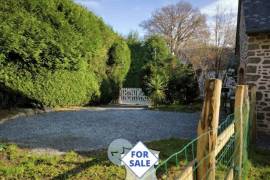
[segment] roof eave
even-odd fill
[[[249,29],[246,31],[247,35],[252,35],[260,33],[270,33],[270,29],[259,29],[255,28],[253,29]]]

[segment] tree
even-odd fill
[[[235,43],[236,27],[236,14],[234,14],[232,10],[226,9],[223,3],[225,1],[217,0],[215,10],[214,8],[214,13],[209,16],[209,35],[206,39],[202,38],[198,40],[192,40],[188,42],[183,51],[186,59],[192,63],[194,70],[197,70],[199,76],[201,87],[200,85],[202,91],[203,89],[205,79],[216,77],[222,79],[224,74],[223,72],[227,69],[228,63],[233,56]]]
[[[147,30],[149,34],[159,34],[165,37],[165,39],[170,48],[171,53],[178,56],[181,52],[180,51],[182,46],[189,40],[193,38],[197,38],[201,36],[201,34],[206,33],[207,31],[206,19],[204,15],[202,15],[198,9],[191,7],[193,6],[189,3],[182,1],[174,5],[169,5],[155,11],[150,19],[145,21],[140,25]]]
[[[147,88],[148,86],[149,79],[151,79],[153,74],[157,74],[161,75],[166,79],[168,79],[168,73],[166,67],[165,69],[167,62],[168,59],[171,55],[169,49],[163,37],[156,35],[154,35],[150,37],[144,42],[143,50],[144,48],[144,58],[146,63],[144,67],[143,68],[143,82],[142,87],[145,93],[148,94]]]
[[[214,44],[216,48],[215,51],[216,56],[215,69],[215,74],[216,78],[220,78],[220,71],[222,67],[222,62],[223,62],[227,59],[228,61],[228,54],[225,50],[229,48],[233,49],[235,45],[236,25],[236,18],[235,20],[236,15],[230,10],[226,9],[223,5],[221,1],[217,0],[216,11],[214,17],[213,32],[212,32],[214,39]]]

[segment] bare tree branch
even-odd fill
[[[202,31],[207,31],[206,19],[204,15],[200,13],[198,9],[193,8],[191,4],[183,1],[173,5],[169,5],[155,11],[150,19],[142,23],[141,26],[148,31],[149,34],[160,34],[164,36],[169,46],[172,53],[178,55],[180,50],[186,42],[192,38],[197,38],[199,33],[206,33]]]

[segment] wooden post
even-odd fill
[[[232,170],[231,168],[226,178],[224,179],[229,180],[233,180],[233,174],[234,176],[233,172],[233,168]]]
[[[257,131],[256,133],[257,129],[257,118],[256,101],[256,86],[252,86],[250,89],[250,117],[252,127],[251,130],[251,141],[254,145],[256,142],[256,141],[257,135],[256,137]]]
[[[206,179],[215,180],[215,150],[217,142],[217,131],[219,120],[220,101],[221,95],[222,81],[215,79],[211,79],[206,81],[205,86],[205,98],[204,102],[200,121],[199,121],[197,133],[199,138],[197,144],[197,160],[198,164],[197,175],[197,179]]]
[[[235,104],[235,108],[234,112],[235,118],[235,132],[236,136],[235,147],[234,158],[235,172],[234,174],[236,179],[240,180],[242,176],[242,164],[243,154],[242,156],[243,148],[243,107],[245,92],[245,86],[243,85],[238,85],[236,89]]]
[[[244,109],[243,114],[244,112],[243,127],[243,162],[242,162],[243,164],[247,162],[248,158],[248,150],[250,142],[250,121],[249,123],[250,117],[250,109],[249,92],[249,88],[246,84],[245,88],[244,99]]]
[[[181,172],[181,175],[179,176],[177,176],[173,179],[178,180],[191,180],[195,179],[193,177],[193,169],[195,162],[196,161],[194,161],[190,162]]]

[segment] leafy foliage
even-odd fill
[[[156,35],[149,37],[145,42],[145,43],[144,47],[146,52],[145,53],[145,57],[148,61],[149,62],[154,62],[161,63],[165,60],[170,56],[170,52],[165,40],[164,39],[163,37]]]
[[[165,84],[167,84],[168,78],[168,73],[166,68],[165,68],[167,64],[166,61],[169,57],[170,55],[169,50],[163,38],[159,36],[151,36],[145,41],[144,46],[144,57],[146,61],[147,62],[143,68],[143,77],[144,77],[142,86],[146,94],[150,95],[148,89],[147,91],[148,86],[148,82],[155,76],[161,76],[165,82]]]
[[[108,66],[107,71],[107,78],[103,80],[102,86],[101,87],[105,90],[102,91],[101,100],[102,103],[108,103],[119,95],[119,90],[122,86],[123,81],[124,81],[129,69],[130,65],[130,51],[127,45],[123,40],[120,40],[115,42],[112,46],[109,51],[109,55],[107,63]]]
[[[116,83],[121,84],[125,79],[127,73],[128,73],[131,61],[130,60],[130,52],[129,48],[125,42],[124,40],[117,40],[112,46],[109,51],[109,57],[107,63],[109,67],[107,72],[110,78],[114,80],[115,82]]]
[[[94,98],[99,98],[102,90],[106,91],[107,89],[100,89],[101,83],[106,79],[111,78],[121,86],[124,79],[129,68],[130,61],[129,52],[124,41],[117,35],[98,17],[84,8],[76,4],[71,0],[30,0],[10,1],[0,0],[0,82],[3,86],[19,92],[31,99],[34,99],[46,106],[82,105],[92,101]],[[112,65],[108,64],[108,57],[111,51],[115,51],[115,55],[109,58],[114,58],[115,63]]]
[[[148,91],[153,102],[155,108],[157,107],[158,103],[163,102],[161,101],[165,99],[165,94],[166,82],[163,76],[159,75],[160,74],[156,74],[152,76],[148,84]]]
[[[157,99],[152,96],[153,92],[149,89],[150,82],[154,83],[153,81],[159,82],[155,79],[156,75],[161,79],[165,85],[163,89],[165,92],[165,98],[161,98],[163,102],[170,104],[178,102],[183,103],[190,103],[194,101],[199,95],[197,90],[198,86],[194,71],[190,65],[186,65],[182,64],[180,60],[171,54],[169,48],[166,43],[163,37],[159,36],[152,36],[148,37],[145,41],[141,41],[137,38],[136,34],[131,33],[128,38],[128,43],[131,50],[131,55],[132,59],[131,68],[127,78],[127,82],[125,82],[125,87],[132,87],[132,82],[136,82],[134,87],[142,87],[146,94],[154,98],[153,102],[161,101]]]
[[[130,69],[127,76],[126,80],[124,84],[125,87],[130,87],[139,88],[142,86],[143,74],[143,69],[147,62],[147,61],[144,56],[145,56],[144,43],[143,41],[139,39],[139,36],[137,32],[132,32],[128,35],[127,39],[127,43],[130,49],[131,53],[131,64]]]
[[[178,64],[175,68],[171,69],[171,73],[170,78],[168,84],[168,88],[166,92],[166,95],[167,99],[170,103],[174,103],[176,101],[186,104],[191,103],[193,103],[199,95],[199,91],[198,84],[196,77],[191,65],[188,65]]]

